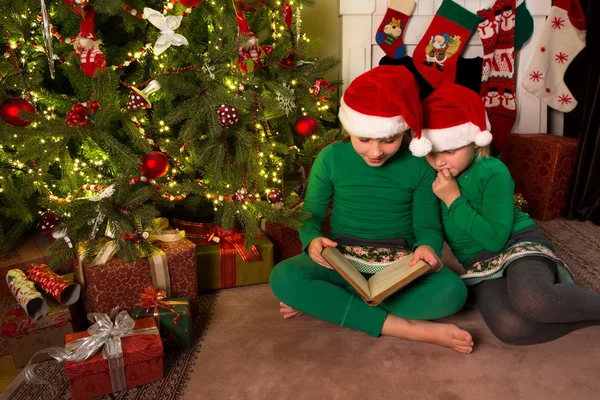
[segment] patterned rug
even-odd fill
[[[163,380],[127,390],[114,396],[105,396],[97,399],[136,400],[170,400],[180,398],[185,391],[191,370],[201,349],[204,335],[210,323],[218,291],[199,296],[199,314],[193,321],[194,345],[191,349],[175,351],[165,351],[163,362],[164,376]],[[51,385],[30,385],[24,382],[22,372],[0,397],[1,399],[14,400],[71,400],[71,395],[69,386],[62,364],[52,360],[37,364],[34,369],[37,375],[49,381]]]
[[[536,221],[538,225],[552,242],[557,255],[562,258],[573,274],[576,281],[579,285],[593,291],[600,292],[600,226],[595,225],[589,221],[581,222],[574,220],[557,219],[544,222]]]

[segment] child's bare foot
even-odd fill
[[[388,314],[382,329],[381,334],[394,336],[411,340],[435,344],[452,349],[461,353],[468,354],[472,352],[474,343],[471,336],[467,331],[463,330],[452,324],[438,323],[427,321],[411,320],[393,316]]]
[[[297,316],[303,315],[303,313],[292,308],[281,302],[280,303],[280,311],[282,314],[284,319],[288,319]]]

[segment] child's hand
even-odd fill
[[[439,198],[449,207],[461,194],[459,187],[455,179],[447,169],[443,169],[438,172],[437,176],[432,185],[433,192]]]
[[[432,268],[432,272],[437,272],[442,269],[443,265],[441,260],[433,249],[429,246],[425,245],[420,245],[422,246],[417,247],[413,254],[412,260],[409,264],[409,268],[410,267],[414,266],[418,261],[422,260],[430,264]]]
[[[308,247],[308,254],[311,259],[317,263],[329,269],[333,269],[326,260],[322,257],[321,253],[325,247],[336,247],[337,243],[327,238],[323,237],[317,237],[311,241]]]

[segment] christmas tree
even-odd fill
[[[200,209],[214,208],[217,223],[227,229],[236,225],[244,229],[250,237],[259,232],[260,217],[293,225],[296,215],[290,208],[302,197],[302,181],[289,180],[302,165],[309,166],[319,150],[339,134],[335,123],[334,84],[322,79],[338,62],[334,59],[317,60],[309,56],[314,44],[301,32],[301,9],[314,1],[236,0],[178,0],[163,1],[139,0],[25,0],[0,4],[4,57],[0,63],[0,172],[0,245],[4,250],[33,225],[59,239],[52,246],[67,258],[73,253],[66,250],[84,243],[91,252],[97,251],[107,233],[115,239],[120,255],[130,259],[148,253],[150,245],[143,240],[144,231],[152,230],[154,219],[184,205],[191,219]]]

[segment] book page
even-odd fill
[[[368,282],[372,298],[403,281],[407,281],[404,284],[408,283],[415,279],[430,268],[430,266],[422,260],[412,267],[408,266],[412,258],[412,254],[411,254],[396,262],[390,265],[370,278]]]
[[[369,299],[371,298],[369,287],[369,284],[363,275],[358,271],[356,267],[349,262],[335,247],[328,247],[323,250],[322,255],[338,272],[341,276],[353,286],[364,298]]]

